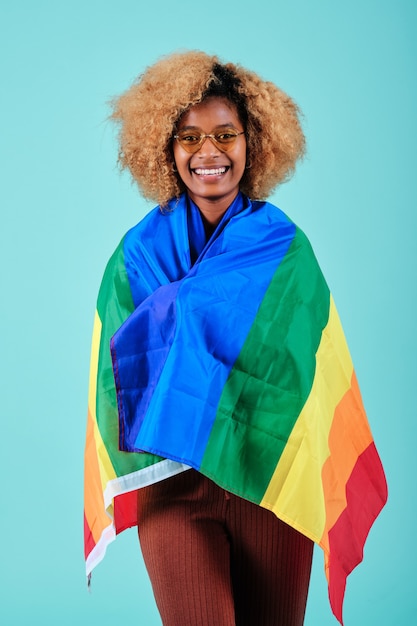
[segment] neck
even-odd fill
[[[206,231],[211,230],[212,232],[236,197],[239,191],[234,191],[225,197],[223,196],[220,200],[215,198],[211,199],[209,198],[202,198],[190,193],[189,196],[199,209],[205,225]]]

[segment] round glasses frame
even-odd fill
[[[196,153],[201,147],[206,139],[210,139],[215,146],[221,151],[226,152],[234,146],[236,140],[240,135],[244,135],[246,131],[241,131],[231,128],[227,128],[208,134],[204,133],[198,129],[183,129],[173,136],[178,142],[184,150],[190,153]]]

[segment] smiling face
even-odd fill
[[[239,190],[239,184],[245,170],[246,158],[246,143],[245,134],[239,134],[232,145],[225,145],[227,151],[220,146],[216,146],[210,138],[205,139],[196,153],[189,152],[174,138],[173,147],[175,164],[179,175],[187,189],[189,195],[209,223],[216,224],[235,198]],[[238,116],[236,108],[233,103],[223,98],[212,97],[192,107],[181,118],[176,129],[177,133],[187,130],[192,135],[203,133],[208,135],[231,129],[241,133],[245,130]]]

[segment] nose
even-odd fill
[[[221,152],[222,151],[218,148],[210,137],[211,136],[206,136],[204,139],[202,144],[197,153],[198,155],[203,157],[207,155],[213,155],[218,156]]]

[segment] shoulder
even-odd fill
[[[114,275],[124,273],[126,265],[135,248],[143,238],[147,238],[154,229],[155,222],[158,220],[162,210],[158,206],[153,209],[142,219],[135,225],[128,230],[122,237],[110,257],[105,267],[104,276],[104,281]]]
[[[289,217],[289,215],[277,206],[267,201],[259,201],[255,200],[251,202],[253,215],[257,217],[265,226],[269,237],[280,239],[291,239],[291,248],[293,253],[302,254],[312,258],[315,257],[313,249],[308,237],[302,228]]]
[[[137,249],[142,247],[151,250],[158,246],[159,242],[170,238],[170,233],[174,233],[181,227],[182,219],[182,215],[185,210],[185,200],[182,195],[180,198],[174,198],[170,200],[166,207],[156,206],[138,223],[129,230],[122,239],[124,253],[127,259],[130,257],[135,258]]]
[[[176,201],[172,200],[165,209],[158,205],[150,211],[137,223],[128,230],[122,237],[108,261],[106,270],[115,269],[123,262],[128,261],[130,257],[135,256],[135,250],[148,242],[155,242],[160,225],[166,223],[174,212]]]
[[[139,240],[150,235],[154,231],[163,215],[163,212],[160,206],[156,206],[148,213],[136,224],[128,230],[122,238],[121,243],[125,246],[128,244],[133,244],[134,240]]]
[[[305,234],[295,222],[291,219],[287,213],[277,206],[267,201],[255,200],[251,200],[251,214],[258,220],[262,222],[273,230],[275,229],[280,230],[286,230],[291,231],[295,234],[300,234],[301,237],[305,238]]]
[[[254,214],[258,213],[263,216],[272,223],[283,224],[288,224],[293,225],[296,229],[297,227],[294,222],[287,213],[277,206],[268,201],[256,200],[251,200],[252,209]]]

